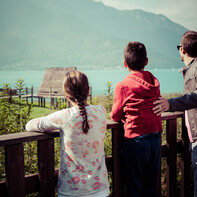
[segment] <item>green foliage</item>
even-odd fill
[[[59,110],[67,108],[68,106],[67,102],[65,102],[61,99],[63,98],[57,98],[56,102],[55,103],[54,108],[55,110]]]
[[[37,142],[35,141],[33,142],[28,142],[24,143],[24,161],[25,173],[26,175],[31,174],[37,173],[37,168],[38,170],[37,165]]]
[[[98,105],[99,101],[98,102],[98,97],[93,97],[92,102],[93,105]]]
[[[12,91],[9,85],[10,84],[4,84],[3,87],[4,90],[2,99],[1,97],[0,100],[0,134],[6,134],[10,133],[21,132],[25,130],[25,126],[28,120],[29,120],[31,109],[31,105],[25,105],[24,103],[24,99],[22,96],[24,93],[24,82],[22,79],[18,79],[16,83],[16,89],[19,97],[14,99],[11,93]]]
[[[55,144],[54,142],[55,150],[55,167],[58,168],[60,167],[60,137],[54,139],[55,141],[54,140]]]
[[[105,137],[104,144],[104,148],[106,157],[111,156],[112,156],[112,134],[111,130],[107,130]]]
[[[31,109],[31,105],[28,105],[24,104],[25,102],[24,98],[22,96],[24,93],[24,82],[22,79],[18,79],[16,83],[17,97],[18,98],[13,98],[12,91],[12,90],[9,85],[10,84],[3,84],[3,90],[5,90],[1,93],[0,102],[0,135],[4,134],[8,134],[12,133],[21,132],[25,131],[25,126],[28,120],[29,120]],[[34,171],[33,170],[32,164],[34,159],[34,153],[35,148],[32,146],[37,147],[34,145],[29,143],[25,143],[24,146],[25,157],[27,157],[27,160],[25,160],[25,167],[26,171],[30,173]],[[0,179],[3,179],[5,176],[5,170],[4,166],[5,160],[4,147],[0,147]]]
[[[107,82],[107,87],[105,95],[105,108],[108,114],[109,113],[110,113],[112,109],[113,101],[113,93],[112,82],[110,81]]]
[[[5,152],[4,147],[0,147],[0,181],[4,179],[5,177]]]

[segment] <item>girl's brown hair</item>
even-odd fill
[[[63,84],[65,95],[71,102],[73,102],[78,105],[80,113],[83,119],[83,124],[82,126],[83,132],[87,134],[89,129],[88,121],[87,119],[87,115],[85,107],[85,102],[87,99],[89,92],[89,85],[87,77],[84,73],[83,73],[79,71],[75,70],[67,73],[65,77],[64,76]]]

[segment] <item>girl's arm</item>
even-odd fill
[[[43,132],[47,130],[53,130],[62,128],[64,123],[65,123],[65,116],[62,114],[64,114],[62,109],[61,111],[56,112],[51,114],[47,116],[42,117],[30,120],[26,125],[26,130],[29,131],[38,131]],[[63,119],[64,117],[64,121]]]

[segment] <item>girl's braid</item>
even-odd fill
[[[81,86],[85,85],[83,84],[82,83],[80,87],[80,82],[78,85],[77,81],[78,82],[75,76],[72,78],[75,80],[71,80],[70,73],[67,73],[67,79],[69,83],[70,87],[69,89],[72,90],[72,95],[69,96],[71,96],[70,99],[78,105],[80,113],[83,119],[83,124],[82,126],[83,132],[87,134],[89,129],[89,123],[88,125],[87,115],[85,107],[85,105],[84,100],[87,99],[80,95],[84,95],[82,91],[83,91],[81,87]]]
[[[77,89],[75,89],[75,94],[76,102],[79,108],[80,113],[83,119],[83,124],[82,126],[83,132],[87,134],[89,129],[89,123],[88,125],[87,115],[85,107],[84,98],[81,97]]]

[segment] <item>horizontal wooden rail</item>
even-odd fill
[[[0,135],[0,146],[4,146],[27,142],[42,140],[47,139],[53,137],[59,137],[59,131],[51,131],[49,130],[44,133],[38,132],[25,132],[9,134],[4,135]],[[183,114],[184,113],[178,112],[180,113],[171,113],[167,112],[162,114],[161,120],[168,120],[173,119],[182,118]],[[119,128],[120,126],[118,122],[115,122],[111,120],[107,120],[107,129],[112,129]]]
[[[5,147],[5,156],[6,180],[0,182],[0,196],[12,196],[16,197],[18,196],[22,197],[29,194],[39,191],[39,196],[55,196],[55,187],[58,173],[58,169],[54,170],[54,138],[59,137],[59,131],[48,131],[47,133],[33,132],[26,132],[4,135],[0,136],[0,146]],[[192,196],[191,179],[191,162],[189,150],[189,143],[187,133],[185,126],[183,113],[163,113],[161,119],[166,122],[166,144],[162,145],[162,156],[167,158],[167,197],[173,197],[177,196],[177,182],[176,177],[177,153],[181,154],[181,197]],[[120,123],[109,120],[107,122],[107,128],[112,131],[112,156],[107,158],[106,159],[106,164],[109,172],[112,172],[112,189],[114,197],[120,197],[124,196],[124,192],[123,169],[121,155],[121,148],[124,138],[124,133],[122,125]],[[25,176],[24,173],[24,156],[23,143],[37,141],[38,143],[38,173]],[[178,142],[176,138],[177,130],[177,120],[179,117],[182,121],[182,137]],[[158,191],[161,195],[161,175],[158,179]]]

